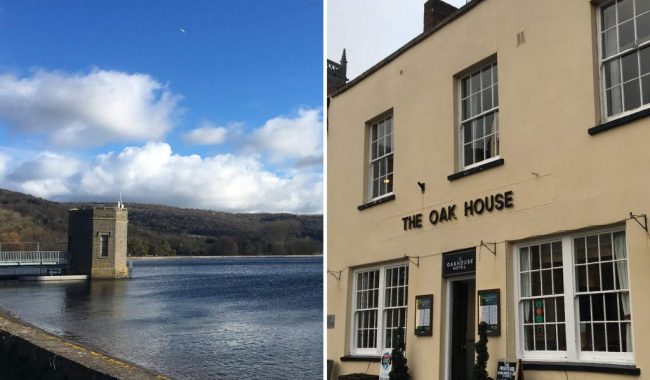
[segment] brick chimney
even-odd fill
[[[426,32],[434,28],[442,21],[457,10],[457,8],[441,0],[427,0],[424,4],[424,23],[423,32]]]

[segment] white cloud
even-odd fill
[[[46,198],[62,200],[114,200],[121,191],[126,202],[154,203],[185,207],[241,212],[263,211],[268,212],[290,212],[309,213],[322,212],[322,176],[320,172],[291,171],[282,176],[265,169],[259,156],[237,156],[226,154],[203,158],[197,155],[176,155],[167,143],[148,143],[143,146],[125,148],[121,151],[98,155],[90,165],[82,165],[70,158],[49,156],[44,155],[14,168],[0,186],[27,192]]]
[[[48,134],[52,143],[65,146],[93,146],[116,140],[131,141],[149,141],[159,139],[172,128],[172,119],[178,110],[177,106],[180,96],[173,94],[165,87],[147,74],[131,74],[115,71],[95,70],[86,74],[68,74],[59,72],[39,70],[27,77],[20,77],[10,74],[0,75],[0,119],[6,122],[8,128],[21,132],[28,131]]]
[[[296,159],[299,164],[321,164],[323,147],[322,141],[323,133],[323,125],[320,109],[300,109],[295,117],[280,116],[269,120],[261,127],[252,132],[249,138],[252,145],[248,148],[263,152],[274,162]]]
[[[77,174],[82,167],[82,163],[72,158],[49,152],[44,152],[33,159],[23,162],[6,174],[6,181],[11,184],[17,189],[40,197],[47,197],[70,194],[70,184],[69,179]],[[2,168],[0,168],[0,180],[2,177]],[[0,154],[0,162],[3,158]]]
[[[347,77],[352,79],[371,67],[421,33],[423,28],[423,1],[365,0],[329,0],[327,9],[328,25],[328,45],[327,52],[328,58],[338,62],[341,56],[343,48],[347,49],[348,68]],[[466,0],[446,0],[446,2],[457,7],[464,6]]]
[[[228,128],[220,127],[208,122],[204,122],[200,127],[189,132],[184,135],[185,141],[191,144],[198,145],[216,145],[225,142],[228,132]]]

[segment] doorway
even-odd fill
[[[473,377],[473,368],[475,357],[475,277],[470,277],[448,280],[448,302],[447,300],[448,313],[447,332],[448,330],[447,351],[447,379],[452,380],[465,380]]]

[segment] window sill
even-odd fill
[[[503,165],[505,159],[501,158],[496,160],[488,162],[484,164],[477,166],[452,174],[447,177],[449,181],[453,181],[467,176],[473,174],[484,171],[484,170]]]
[[[650,107],[642,110],[620,118],[616,119],[610,121],[588,129],[589,135],[594,135],[617,127],[622,126],[633,121],[650,116]]]
[[[347,355],[340,358],[341,361],[344,362],[380,362],[380,357],[378,356],[369,356],[351,355]]]
[[[359,211],[378,205],[395,199],[395,194],[391,194],[391,195],[373,200],[367,203],[360,205],[357,207]]]
[[[567,363],[549,362],[527,361],[523,360],[523,370],[555,371],[591,372],[597,373],[617,374],[635,376],[639,376],[641,372],[639,368],[633,365],[600,364],[594,363]]]

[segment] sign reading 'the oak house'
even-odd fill
[[[447,277],[468,274],[475,273],[475,249],[471,249],[462,251],[449,253],[443,255],[443,267],[442,271],[443,277]]]
[[[435,225],[451,221],[457,219],[456,213],[462,212],[465,217],[469,217],[506,209],[514,207],[513,195],[513,191],[506,191],[506,192],[494,194],[476,199],[465,201],[463,205],[462,211],[458,208],[456,204],[444,206],[430,211],[427,218],[430,224]],[[402,218],[403,226],[404,231],[415,229],[423,228],[423,221],[425,217],[422,213],[407,216]]]

